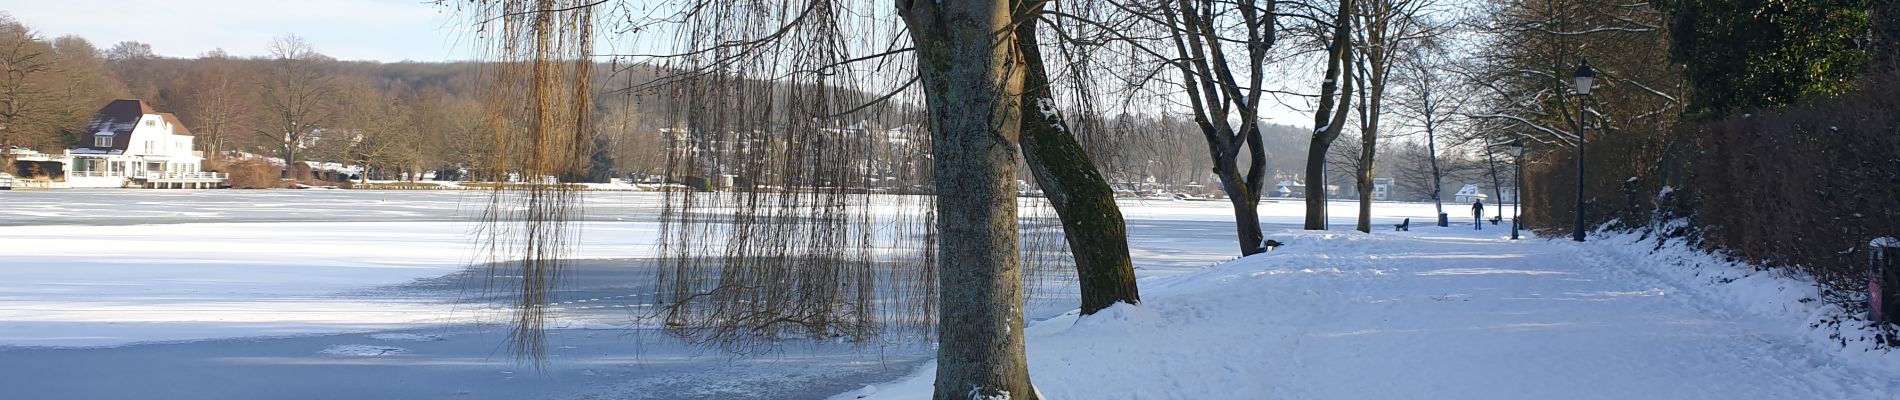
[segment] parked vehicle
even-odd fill
[[[15,179],[13,175],[6,173],[0,173],[0,190],[11,190],[15,183]]]

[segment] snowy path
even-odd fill
[[[1291,244],[1279,251],[1182,276],[1144,281],[1144,305],[1121,306],[1082,320],[1069,316],[1029,327],[1031,378],[1050,399],[1129,399],[1176,398],[1393,399],[1892,399],[1900,390],[1895,371],[1839,360],[1832,351],[1813,345],[1783,318],[1752,314],[1649,275],[1619,246],[1541,240],[1509,241],[1493,236],[1501,232],[1424,228],[1412,233],[1320,234],[1287,231],[1275,236]],[[929,398],[927,375],[839,396],[843,398],[902,399]]]

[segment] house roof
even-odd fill
[[[120,99],[113,101],[100,109],[87,123],[85,132],[95,135],[110,132],[114,137],[111,147],[97,147],[89,140],[82,140],[80,144],[82,148],[104,151],[125,151],[129,144],[130,134],[136,127],[139,120],[146,114],[158,113],[143,101],[134,99]]]
[[[119,99],[111,102],[100,109],[88,122],[84,131],[92,135],[108,133],[114,137],[111,147],[99,147],[93,146],[92,136],[88,136],[74,152],[80,153],[105,154],[122,153],[128,149],[131,133],[145,115],[158,115],[172,127],[171,135],[192,135],[185,126],[174,114],[158,112],[145,102],[135,99]]]
[[[188,136],[193,135],[185,126],[173,113],[159,113],[163,118],[165,122],[171,125],[172,129],[171,134]]]

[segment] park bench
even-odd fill
[[[1405,218],[1402,223],[1395,225],[1395,231],[1409,231],[1410,223],[1410,218]]]

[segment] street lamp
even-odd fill
[[[1574,211],[1575,217],[1573,228],[1573,240],[1579,242],[1585,241],[1585,208],[1584,195],[1585,159],[1584,154],[1587,101],[1595,75],[1595,71],[1588,62],[1587,58],[1582,60],[1575,74],[1575,91],[1578,97],[1579,116],[1577,122],[1577,197]]]
[[[1523,187],[1522,176],[1523,156],[1525,148],[1521,138],[1513,140],[1508,146],[1509,150],[1514,158],[1516,166],[1514,195],[1515,199],[1512,206],[1513,214],[1512,222],[1513,224],[1511,239],[1516,240],[1520,239],[1519,232],[1521,228],[1521,203],[1523,199]]]

